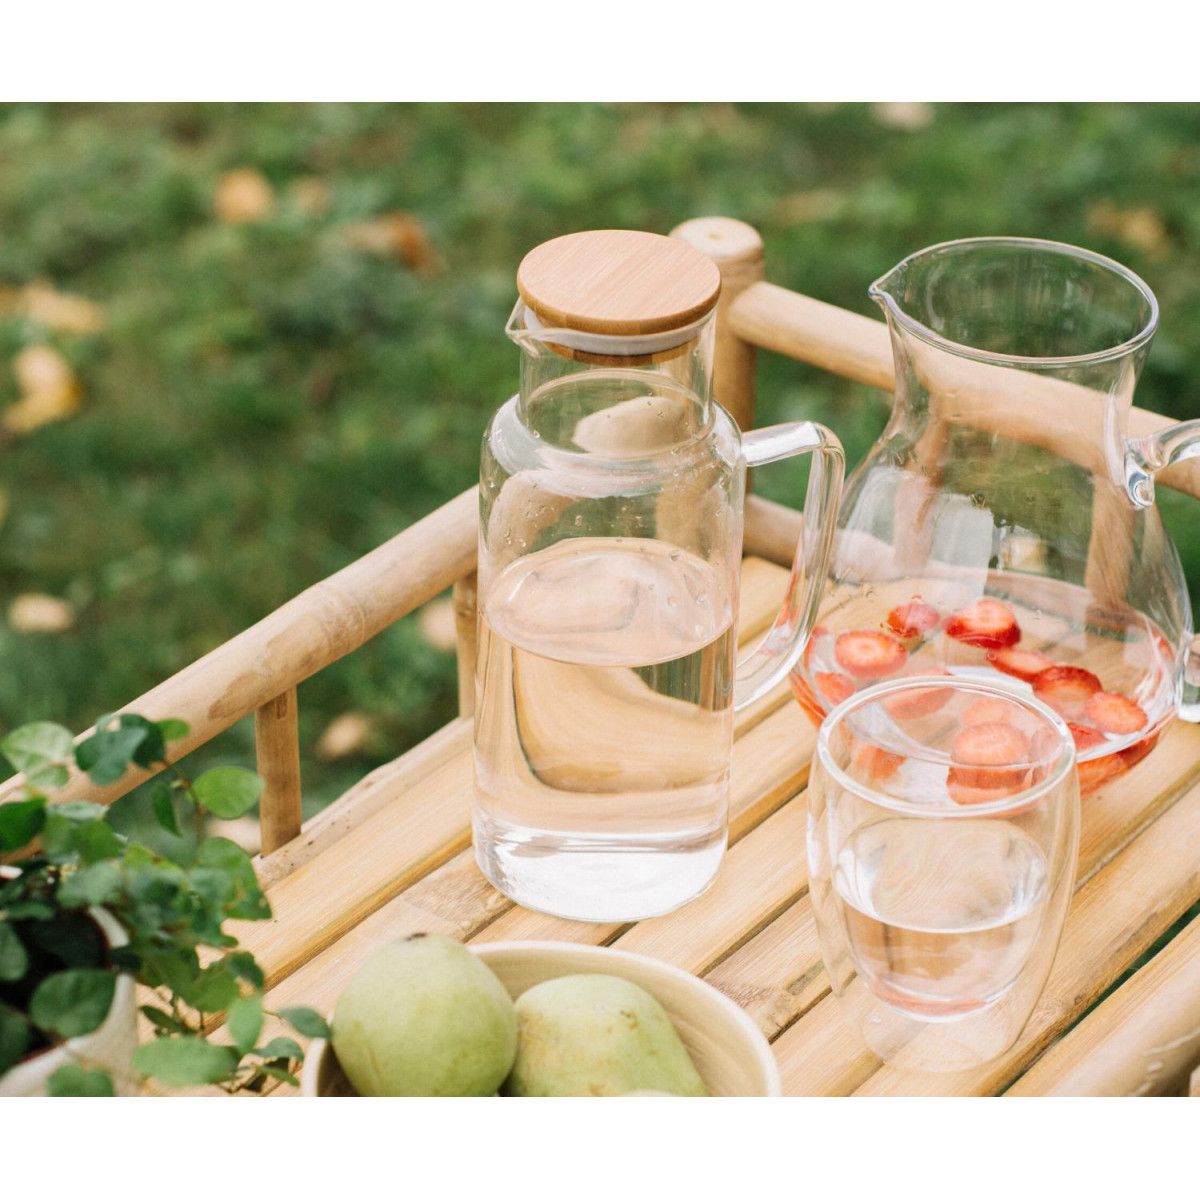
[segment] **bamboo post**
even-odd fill
[[[469,717],[474,713],[477,646],[477,574],[473,572],[454,583],[453,591],[453,604],[456,632],[456,650],[459,712],[461,717]]]
[[[299,835],[302,823],[297,691],[293,686],[255,711],[255,732],[258,772],[266,783],[260,804],[261,853],[268,854]]]
[[[672,236],[680,238],[707,255],[716,263],[721,275],[721,292],[716,308],[714,371],[714,396],[744,431],[753,428],[755,403],[754,386],[756,349],[737,332],[728,316],[731,305],[748,287],[764,279],[763,240],[752,226],[733,218],[707,217],[686,221],[672,230]]]

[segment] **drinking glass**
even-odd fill
[[[825,964],[844,1015],[881,1059],[903,1069],[959,1071],[994,1059],[1015,1043],[1045,983],[1061,933],[1074,882],[1079,831],[1079,791],[1072,734],[1062,718],[1042,702],[977,679],[931,674],[900,679],[856,693],[835,709],[820,727],[809,789],[808,853],[811,895]]]

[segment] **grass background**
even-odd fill
[[[867,284],[910,250],[951,237],[995,233],[1035,235],[1084,244],[1126,262],[1157,290],[1164,318],[1138,395],[1140,405],[1179,417],[1200,415],[1200,106],[1078,106],[207,106],[0,107],[0,288],[16,289],[38,280],[98,303],[105,325],[93,334],[64,333],[14,309],[0,314],[0,411],[19,398],[11,363],[24,347],[49,344],[72,365],[83,392],[79,411],[0,446],[0,732],[29,719],[55,719],[78,729],[123,704],[474,482],[480,436],[491,412],[516,386],[516,352],[502,335],[520,256],[538,241],[581,227],[627,226],[665,232],[686,217],[718,213],[748,220],[764,234],[771,280],[865,313]],[[431,645],[411,617],[301,687],[302,739],[308,748],[338,713],[364,713],[372,731],[347,758],[304,762],[309,808],[441,725],[455,710],[452,655]],[[832,425],[856,462],[883,425],[882,396],[771,356],[762,356],[760,421],[813,417]],[[12,598],[33,591],[67,599],[77,615],[61,633],[24,633],[2,618]],[[1194,588],[1200,587],[1200,522],[1194,502],[1166,494],[1163,507]],[[248,221],[222,220],[217,196],[226,171],[253,172],[261,210]],[[251,760],[252,734],[246,722],[195,757],[205,762]],[[796,480],[770,477],[773,494],[798,501]]]

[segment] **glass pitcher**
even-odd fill
[[[1076,742],[1081,789],[1084,795],[1115,779],[1152,750],[1164,724],[1176,713],[1200,720],[1195,686],[1185,678],[1192,636],[1189,599],[1179,561],[1153,504],[1155,471],[1200,452],[1200,420],[1135,440],[1128,430],[1134,387],[1157,323],[1156,298],[1141,279],[1108,258],[1070,246],[1033,239],[977,238],[941,244],[910,256],[870,287],[886,315],[895,359],[895,409],[878,443],[848,479],[840,512],[828,594],[792,687],[815,718],[866,684],[911,673],[945,673],[990,679],[1046,702],[1066,719]],[[971,718],[984,725],[995,717],[982,706]]]
[[[805,648],[823,585],[843,471],[842,447],[827,429],[806,421],[743,434],[711,396],[713,329],[719,274],[710,259],[676,239],[627,231],[601,231],[558,238],[530,252],[517,274],[521,296],[506,331],[522,350],[521,390],[496,413],[484,438],[481,465],[473,830],[476,859],[495,886],[524,906],[579,920],[625,922],[670,911],[704,890],[719,868],[726,842],[733,713],[782,681]],[[812,451],[804,530],[783,609],[758,649],[736,664],[738,599],[746,467]]]

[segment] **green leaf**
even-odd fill
[[[146,729],[140,726],[120,726],[115,729],[104,728],[112,718],[101,718],[94,734],[75,748],[76,764],[87,773],[92,782],[99,786],[113,783],[122,777],[135,757],[135,753],[146,737]]]
[[[48,855],[61,859],[69,858],[75,853],[87,863],[97,863],[104,858],[120,858],[124,845],[115,829],[106,821],[80,821],[61,816],[56,804],[50,809],[43,840]]]
[[[8,734],[0,743],[0,750],[17,771],[28,772],[52,763],[57,763],[69,759],[73,750],[74,738],[70,731],[59,725],[48,722],[36,722],[19,727]]]
[[[206,969],[185,988],[176,988],[180,996],[191,1006],[202,1012],[219,1012],[228,1009],[238,997],[239,993],[237,982],[221,960]]]
[[[101,861],[72,873],[60,884],[57,895],[59,903],[66,907],[78,907],[90,905],[103,905],[112,899],[120,890],[122,879],[121,869],[113,861]]]
[[[230,917],[254,920],[270,918],[271,910],[258,882],[250,856],[239,846],[225,838],[209,837],[200,844],[197,852],[196,863],[198,867],[214,867],[227,872],[236,884],[235,899],[225,905],[225,914]]]
[[[182,1086],[221,1082],[235,1070],[238,1060],[233,1050],[225,1046],[214,1045],[201,1038],[189,1036],[159,1038],[138,1047],[133,1058],[134,1068],[144,1075],[152,1076],[172,1086]]]
[[[41,832],[43,852],[51,861],[59,861],[70,858],[75,852],[74,843],[75,825],[66,818],[58,814],[51,807],[46,810],[44,822]]]
[[[135,921],[138,926],[173,924],[179,917],[185,904],[186,878],[182,870],[173,864],[165,863],[140,864],[136,857],[126,853],[125,860],[129,873],[127,888]]]
[[[75,831],[74,844],[86,862],[90,863],[121,858],[124,844],[121,838],[106,821],[94,821],[79,825]]]
[[[137,729],[142,731],[144,737],[132,752],[133,761],[144,768],[149,768],[157,763],[163,762],[165,757],[165,743],[163,735],[158,725],[136,714],[126,713],[119,717],[120,729]]]
[[[63,788],[71,778],[68,770],[63,764],[51,763],[28,769],[25,773],[27,784],[32,788],[40,790]]]
[[[215,768],[205,772],[193,782],[192,791],[197,803],[219,819],[232,819],[242,816],[257,803],[263,790],[263,782],[257,774],[245,768],[228,766]]]
[[[241,951],[227,955],[224,961],[235,977],[249,984],[256,989],[262,989],[265,981],[264,974],[251,953],[247,951]]]
[[[55,910],[51,904],[36,899],[8,903],[4,907],[5,914],[10,921],[29,920],[45,920],[54,916]]]
[[[293,1059],[302,1061],[304,1057],[304,1051],[295,1040],[287,1037],[275,1037],[263,1046],[255,1049],[255,1053],[268,1060],[281,1059]]]
[[[163,1010],[147,1005],[139,1006],[139,1012],[158,1028],[173,1033],[186,1033],[190,1032],[186,1025]]]
[[[33,1032],[25,1016],[4,1004],[0,1004],[0,1076],[21,1059],[33,1039]]]
[[[264,1019],[263,1006],[260,998],[256,996],[241,997],[228,1008],[227,1025],[234,1044],[240,1055],[245,1055],[252,1050],[262,1029]]]
[[[294,1074],[276,1066],[264,1064],[256,1066],[257,1073],[278,1080],[296,1087],[300,1086],[300,1081]]]
[[[52,812],[74,823],[88,822],[104,818],[108,810],[102,805],[85,801],[70,801],[53,805]]]
[[[190,727],[187,722],[177,719],[166,719],[156,723],[163,738],[166,742],[176,741],[186,736],[190,731]]]
[[[105,969],[83,968],[58,972],[43,979],[30,997],[29,1014],[33,1022],[43,1030],[65,1038],[78,1036],[91,1032],[100,1026],[110,1010],[117,976]]]
[[[20,938],[13,927],[6,921],[1,921],[0,926],[0,982],[11,982],[19,980],[24,976],[29,964],[28,954]]]
[[[74,1064],[67,1064],[55,1071],[48,1080],[48,1092],[50,1096],[65,1097],[110,1097],[115,1094],[112,1079],[106,1071],[97,1069],[87,1069]]]
[[[0,804],[0,851],[5,853],[22,849],[38,835],[44,827],[46,816],[46,799],[39,796],[26,800]]]
[[[208,907],[220,913],[226,904],[234,899],[237,891],[237,880],[227,872],[219,868],[194,867],[189,873],[189,882]]]
[[[311,1038],[323,1038],[327,1039],[331,1037],[331,1031],[325,1019],[313,1009],[306,1007],[292,1007],[280,1010],[278,1015],[290,1024],[299,1033],[303,1036]]]
[[[167,784],[159,782],[151,790],[151,799],[156,820],[160,827],[176,836],[182,836],[176,815],[171,790]]]
[[[180,998],[184,998],[184,993],[201,974],[197,955],[193,949],[178,949],[173,952],[168,949],[162,953],[148,954],[144,957],[139,978],[142,983],[154,988],[164,986]]]

